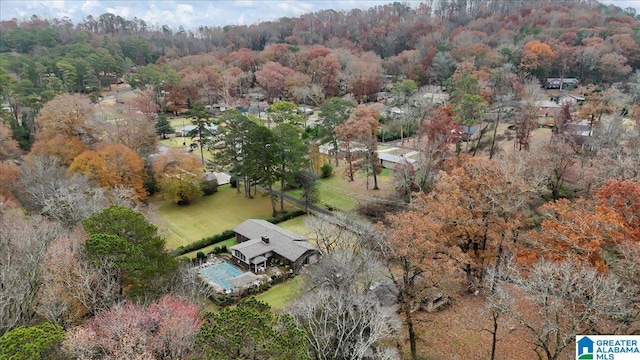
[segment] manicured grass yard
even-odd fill
[[[332,176],[332,177],[318,180],[319,198],[317,205],[321,207],[330,206],[341,211],[348,211],[356,208],[358,204],[357,198],[358,194],[350,192],[345,186],[346,181],[338,176]],[[295,190],[287,191],[287,194],[300,199],[302,191],[298,189]]]
[[[225,230],[232,229],[245,220],[252,218],[266,219],[272,215],[270,200],[259,193],[254,199],[246,199],[243,193],[237,194],[236,189],[226,186],[220,186],[218,192],[210,196],[200,198],[185,206],[181,206],[158,198],[154,201],[159,205],[158,214],[160,221],[158,225],[167,240],[167,248],[172,249],[199,240],[204,237],[220,233]]]
[[[354,182],[350,182],[341,176],[341,169],[335,169],[333,177],[322,179],[318,179],[318,185],[320,201],[316,204],[321,207],[325,207],[329,205],[338,211],[347,212],[354,209],[363,202],[367,201],[373,197],[384,196],[385,190],[389,190],[391,185],[392,175],[388,169],[383,169],[380,175],[378,175],[378,183],[381,191],[366,190],[365,180],[365,174],[361,172],[356,174]],[[286,193],[297,198],[301,198],[301,190],[297,189]],[[373,186],[373,179],[369,178],[371,189]]]
[[[260,294],[256,295],[256,299],[268,303],[273,309],[278,310],[282,309],[292,301],[301,295],[303,291],[303,278],[299,276],[288,280],[283,283],[275,285],[267,291]]]
[[[278,226],[288,230],[292,231],[301,235],[306,236],[308,231],[308,230],[304,223],[308,217],[307,215],[303,215],[277,224]]]

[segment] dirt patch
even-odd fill
[[[492,325],[490,314],[484,310],[484,299],[480,296],[466,295],[456,300],[456,303],[442,311],[431,313],[421,313],[417,316],[419,321],[417,329],[420,339],[418,345],[418,353],[425,359],[431,360],[440,359],[446,360],[479,359],[490,359],[492,335],[486,329],[490,329]],[[526,341],[530,335],[524,327],[514,322],[505,322],[500,325],[495,358],[499,360],[528,360],[537,358],[532,346]],[[567,348],[561,355],[560,359],[572,359],[573,349]]]
[[[105,99],[100,102],[100,106],[106,106],[104,107],[111,106],[115,106],[116,104],[116,100],[114,99]]]

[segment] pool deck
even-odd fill
[[[199,277],[214,289],[218,293],[224,293],[239,292],[244,288],[252,284],[257,285],[266,281],[270,281],[271,277],[264,275],[257,275],[251,272],[246,271],[237,267],[231,263],[220,258],[212,257],[206,262],[196,267],[195,268]],[[222,269],[218,270],[217,273],[209,274],[203,273],[204,270],[215,266]],[[209,276],[214,276],[226,277],[223,279],[219,279],[217,282]],[[226,266],[221,267],[222,264],[226,264]],[[233,269],[226,269],[227,266]],[[238,273],[234,273],[236,269]]]

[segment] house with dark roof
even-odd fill
[[[575,78],[547,78],[544,85],[546,89],[557,89],[574,88],[579,85],[579,80]]]
[[[456,137],[463,141],[473,140],[479,136],[479,128],[474,126],[469,126],[456,124],[454,128],[451,130],[451,134]]]
[[[284,265],[288,265],[296,273],[303,265],[315,263],[319,260],[320,253],[317,247],[307,241],[304,237],[291,231],[284,229],[265,220],[248,219],[233,229],[236,234],[237,244],[229,248],[235,264],[255,272],[264,271],[268,265],[272,265],[277,262]]]
[[[587,120],[582,120],[577,123],[572,123],[567,125],[567,133],[572,136],[574,141],[577,146],[583,147],[588,144],[589,140],[593,134],[593,130],[589,121]]]

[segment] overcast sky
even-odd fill
[[[215,0],[211,1],[199,0],[127,0],[100,1],[96,0],[0,0],[0,19],[5,20],[16,18],[20,20],[28,18],[34,14],[47,19],[68,17],[76,24],[89,14],[95,17],[108,12],[129,19],[137,17],[146,21],[149,26],[169,25],[173,30],[182,25],[186,29],[194,29],[200,26],[246,25],[286,17],[297,17],[303,14],[323,9],[346,10],[357,8],[365,9],[374,6],[393,2],[393,0],[313,0],[309,1],[289,0]],[[634,7],[640,14],[640,0],[604,0],[603,3],[613,3],[623,8]],[[414,7],[421,1],[402,1]]]

